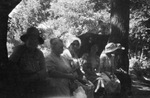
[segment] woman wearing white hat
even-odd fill
[[[78,58],[77,53],[77,52],[81,45],[81,40],[77,37],[73,36],[69,38],[68,38],[66,42],[66,48],[62,54],[64,57],[70,60],[73,60],[73,57],[75,59],[76,58],[77,59]]]
[[[83,84],[82,85],[82,86],[84,89],[86,93],[87,97],[88,98],[93,98],[93,84],[86,79],[84,75],[83,67],[82,66],[81,61],[83,57],[82,58],[78,58],[77,52],[78,50],[81,46],[81,41],[78,37],[74,36],[73,36],[69,38],[68,39],[66,44],[66,48],[62,54],[62,56],[66,58],[71,65],[72,69],[75,75],[76,74],[78,77],[79,83],[74,83],[78,85],[77,86],[79,86],[79,84]],[[74,82],[73,80],[71,84],[73,84]],[[83,82],[81,83],[79,82]]]
[[[117,54],[118,50],[124,50],[125,48],[121,46],[121,44],[120,43],[116,43],[116,44],[112,42],[110,43],[109,43],[106,45],[104,50],[100,56],[100,72],[102,73],[101,75],[104,81],[104,86],[106,87],[104,87],[106,91],[106,92],[110,93],[119,92],[120,90],[120,82],[117,78],[114,73],[116,69],[115,55]],[[113,84],[115,85],[113,86],[109,84],[112,84],[112,79],[114,80]]]
[[[81,46],[81,41],[78,37],[74,36],[72,36],[68,38],[66,44],[66,49],[64,49],[63,53],[61,55],[68,60],[68,63],[70,63],[73,70],[76,71],[77,68],[78,70],[80,66],[79,65],[80,59],[78,57],[77,52],[78,50]]]
[[[115,57],[115,55],[118,51],[116,50],[122,50],[126,49],[119,44],[121,43],[114,44],[116,43],[108,43],[105,47],[105,49],[102,53],[100,57],[100,69],[102,72],[106,72],[111,73],[109,72],[114,72],[114,71],[116,67],[114,63],[115,63],[115,59],[114,61]]]
[[[101,55],[100,58],[100,68],[101,66],[100,70],[103,72],[107,73],[108,77],[111,73],[111,76],[113,73],[115,77],[116,76],[119,80],[121,85],[120,92],[122,93],[126,93],[126,95],[130,95],[132,94],[131,89],[131,79],[129,75],[128,75],[126,71],[125,71],[120,67],[123,67],[119,64],[121,64],[120,62],[122,54],[121,54],[124,49],[125,51],[125,48],[120,45],[122,44],[118,43],[116,44],[114,43],[108,43],[105,48],[105,49]]]

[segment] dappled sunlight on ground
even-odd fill
[[[133,96],[130,98],[150,98],[150,84],[148,83],[146,83],[137,79],[136,80],[132,80],[132,84],[133,82],[132,87]]]
[[[143,91],[150,91],[150,87],[145,86],[141,85],[133,85],[134,88],[135,86],[138,90]]]

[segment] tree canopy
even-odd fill
[[[21,36],[26,31],[27,27],[32,26],[30,25],[35,26],[39,28],[42,32],[44,32],[45,39],[48,41],[51,37],[56,36],[64,38],[66,37],[63,37],[69,34],[74,35],[81,35],[86,33],[105,34],[110,34],[110,0],[72,0],[74,1],[66,0],[23,0],[15,9],[15,11],[11,13],[9,24],[8,41],[9,46],[13,46],[16,45],[22,41],[19,40],[19,36]],[[132,51],[136,52],[137,51],[135,50],[140,51],[144,48],[148,49],[149,50],[150,35],[149,24],[150,20],[149,18],[150,12],[150,8],[149,1],[147,0],[130,0],[130,17],[129,38],[129,49]]]

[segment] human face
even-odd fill
[[[71,44],[73,49],[76,51],[78,48],[79,50],[79,42],[76,40]]]
[[[106,53],[108,57],[116,56],[115,55],[115,51],[111,52]]]
[[[57,41],[53,48],[53,51],[54,53],[59,55],[63,52],[64,48],[63,42],[59,41]]]
[[[26,46],[31,49],[33,49],[37,48],[38,44],[39,44],[38,37],[36,36],[29,36],[26,42]]]

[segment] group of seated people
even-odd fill
[[[74,95],[75,90],[79,87],[82,87],[85,92],[87,98],[96,98],[94,94],[95,93],[97,92],[99,88],[106,88],[106,90],[111,86],[106,86],[111,79],[115,80],[116,86],[115,85],[117,91],[118,91],[120,82],[119,81],[114,73],[116,68],[115,60],[114,60],[118,51],[116,50],[124,50],[124,48],[120,44],[110,43],[107,44],[104,51],[102,52],[101,56],[97,56],[96,54],[98,50],[98,45],[96,44],[92,45],[91,50],[80,58],[78,58],[77,51],[80,47],[81,45],[81,41],[79,38],[75,37],[70,38],[66,43],[66,47],[64,47],[64,45],[63,41],[59,38],[52,38],[50,41],[51,51],[50,55],[49,55],[45,58],[41,50],[37,48],[39,44],[40,45],[44,43],[44,41],[40,35],[39,30],[35,27],[32,27],[28,28],[26,33],[21,36],[20,39],[25,43],[23,44],[15,47],[13,52],[9,59],[11,63],[12,70],[12,74],[11,75],[14,79],[14,90],[16,98],[41,98],[38,96],[44,96],[44,98],[49,97],[47,98],[56,97],[65,98],[69,98]],[[109,88],[108,92],[113,92]]]

